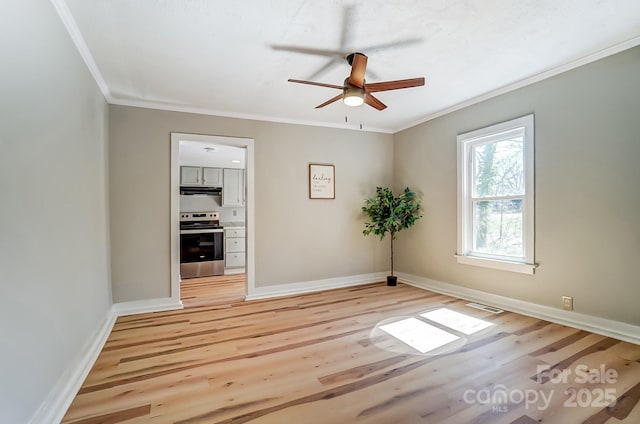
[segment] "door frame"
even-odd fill
[[[179,144],[181,140],[207,142],[245,148],[245,188],[246,192],[245,203],[245,214],[246,236],[245,292],[247,296],[255,291],[255,224],[254,201],[255,196],[254,183],[254,139],[247,138],[171,132],[170,189],[170,247],[171,299],[175,302],[181,304],[180,295],[180,241],[179,226],[180,204],[179,189],[180,179]]]

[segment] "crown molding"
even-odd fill
[[[566,63],[534,75],[499,88],[433,113],[411,123],[394,129],[392,133],[397,133],[406,129],[411,128],[426,122],[453,112],[512,91],[519,89],[579,67],[607,57],[623,51],[640,45],[640,36],[638,36],[572,61]]]
[[[106,100],[109,104],[206,115],[271,122],[342,129],[389,134],[394,134],[464,108],[535,83],[576,68],[640,45],[640,35],[578,59],[566,63],[529,77],[504,86],[481,95],[427,115],[411,123],[394,128],[365,127],[360,130],[360,125],[338,124],[319,121],[298,120],[261,115],[238,113],[204,108],[153,102],[142,100],[117,98],[112,95],[67,5],[65,0],[50,0],[75,45]]]
[[[111,95],[109,88],[100,71],[77,25],[77,24],[64,0],[50,0],[66,29],[77,49],[106,100],[110,103]]]
[[[278,117],[224,111],[205,108],[171,104],[135,99],[125,99],[114,97],[107,101],[111,104],[116,105],[153,109],[177,112],[190,113],[214,116],[279,123],[309,126],[313,126],[379,133],[393,134],[393,130],[383,128],[364,126],[361,130],[359,124],[355,125],[351,124],[340,124],[317,121],[298,120]]]

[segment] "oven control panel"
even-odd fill
[[[217,212],[182,212],[180,215],[180,221],[218,221],[220,213],[216,211]]]

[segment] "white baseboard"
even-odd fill
[[[156,299],[115,303],[108,311],[106,317],[92,339],[81,349],[77,359],[60,377],[45,400],[30,420],[29,424],[48,424],[60,422],[98,357],[118,317],[126,315],[180,309],[184,308],[182,302],[171,298],[161,298]],[[376,273],[280,285],[257,288],[252,295],[246,300],[268,298],[358,285],[384,280],[386,272]]]
[[[81,350],[79,355],[63,373],[55,384],[42,404],[30,420],[30,424],[44,424],[59,423],[68,409],[99,355],[112,329],[117,317],[114,307],[108,309],[107,315],[93,337],[89,340]]]
[[[171,298],[157,299],[116,303],[108,310],[106,317],[94,336],[81,350],[77,360],[73,361],[71,366],[60,377],[45,400],[30,420],[30,424],[44,424],[59,423],[63,417],[98,357],[116,321],[119,316],[150,312],[179,309],[183,307],[182,303]]]
[[[245,273],[245,269],[244,267],[242,268],[233,268],[225,269],[224,271],[224,275],[228,275],[241,274]]]
[[[640,344],[640,326],[588,315],[572,311],[567,311],[557,308],[537,304],[451,284],[405,273],[398,273],[399,281],[419,288],[500,308],[506,310],[595,333],[636,344]]]
[[[620,322],[536,304],[404,273],[397,273],[399,281],[423,289],[488,305],[607,336],[640,345],[640,326]],[[161,298],[148,300],[117,303],[111,307],[93,339],[88,341],[74,362],[61,376],[31,420],[30,424],[46,424],[60,422],[99,355],[113,327],[118,316],[149,312],[180,309],[184,306],[181,302],[171,298]],[[360,285],[384,280],[388,272],[374,273],[254,288],[253,292],[248,294],[247,300],[262,299]]]
[[[176,300],[172,298],[158,298],[156,299],[134,301],[115,303],[114,306],[117,316],[129,315],[143,313],[182,309],[183,305],[180,300]]]
[[[361,285],[385,280],[388,272],[373,273],[309,281],[260,287],[250,288],[249,292],[246,297],[246,300],[252,300],[299,294],[308,293],[317,291]]]

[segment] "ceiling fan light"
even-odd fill
[[[364,103],[364,99],[361,97],[357,95],[354,95],[350,96],[346,96],[342,99],[345,105],[354,107],[362,105]]]
[[[343,95],[343,101],[345,105],[350,106],[361,106],[364,102],[365,90],[362,88],[347,84],[344,88]]]

